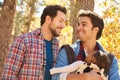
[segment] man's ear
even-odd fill
[[[48,14],[46,17],[46,22],[49,23],[51,22],[51,18]]]
[[[98,27],[94,27],[94,31],[97,33],[99,30],[99,28]]]

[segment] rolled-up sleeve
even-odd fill
[[[58,55],[55,67],[60,67],[68,65],[68,62],[66,52],[64,48],[59,52],[59,55]],[[55,74],[53,75],[52,76],[52,80],[59,80],[60,78],[59,79],[60,74]]]

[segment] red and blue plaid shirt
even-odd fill
[[[44,39],[40,31],[40,29],[38,29],[32,32],[27,33],[16,38],[12,44],[9,50],[8,54],[6,58],[4,67],[2,75],[2,80],[42,80],[44,79],[44,75],[46,63],[46,55],[45,51],[46,52]],[[53,63],[54,61],[53,66],[56,60],[56,58],[58,54],[59,48],[58,44],[58,40],[55,38],[54,37],[52,42],[53,56]]]

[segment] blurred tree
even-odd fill
[[[11,39],[11,34],[13,26],[14,16],[15,16],[16,4],[16,0],[11,0],[13,1],[9,0],[4,0],[4,2],[2,6],[2,10],[0,18],[0,67],[1,65],[0,69],[0,73],[1,75],[1,71],[3,67],[3,62],[5,55],[6,54],[9,47],[9,46]]]
[[[70,24],[73,28],[73,34],[72,43],[73,43],[77,40],[77,36],[76,33],[77,35],[76,30],[77,16],[77,12],[78,13],[80,9],[89,10],[93,11],[94,9],[94,0],[70,0],[70,7],[71,11],[70,16]]]
[[[3,2],[1,0],[0,2],[0,13],[1,15],[1,10]]]
[[[15,16],[15,19],[13,31],[12,33],[13,33],[14,38],[19,35],[27,32],[31,31],[31,27],[33,30],[38,27],[38,25],[37,24],[33,24],[35,23],[38,18],[39,20],[39,17],[37,16],[39,13],[39,12],[41,5],[43,5],[41,1],[37,0],[30,0],[32,1],[26,0],[18,0],[17,3],[17,8]],[[41,21],[37,22],[37,23],[41,23],[39,22]],[[39,26],[40,27],[40,24]]]
[[[26,12],[24,24],[23,27],[24,25],[23,32],[24,33],[29,32],[30,26],[34,13],[36,9],[35,8],[35,2],[38,0],[26,0]]]
[[[14,37],[12,38],[15,38],[19,35],[21,34],[22,25],[24,24],[25,18],[24,19],[25,11],[25,0],[17,0],[16,8],[17,6],[17,8],[15,16],[14,21],[12,32],[12,34]]]
[[[20,11],[16,11],[16,14],[14,20],[14,24],[12,32],[13,37],[14,35],[13,39],[14,39],[18,36],[22,34],[22,32],[21,31],[24,20],[25,20],[24,17],[23,13]]]
[[[0,8],[2,6],[2,2],[0,2]]]

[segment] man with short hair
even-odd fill
[[[56,58],[58,54],[59,48],[58,44],[59,44],[57,39],[55,38],[59,36],[62,29],[64,28],[66,19],[66,15],[67,11],[66,8],[58,5],[49,5],[44,9],[42,14],[41,17],[41,28],[35,30],[35,31],[24,34],[16,38],[11,45],[6,58],[5,63],[4,69],[2,75],[2,80],[51,80],[51,76],[49,70],[54,64],[56,60]]]
[[[97,41],[101,36],[104,26],[104,23],[102,18],[95,13],[91,11],[84,11],[84,10],[80,12],[78,16],[77,33],[77,34],[79,41],[77,41],[73,44],[71,45],[75,53],[76,57],[77,60],[81,60],[84,61],[86,57],[87,56],[91,54],[95,51],[102,50],[100,51],[106,52],[103,48]],[[56,74],[52,76],[52,80],[102,80],[101,76],[97,74],[98,70],[93,70],[87,73],[81,74],[78,74],[80,75],[73,73],[75,74],[70,74],[66,73]],[[114,57],[112,61],[112,63],[110,67],[108,76],[108,80],[120,80],[118,67],[118,63],[116,57]],[[62,67],[68,65],[68,61],[66,52],[64,48],[62,48],[58,56],[55,67]]]

